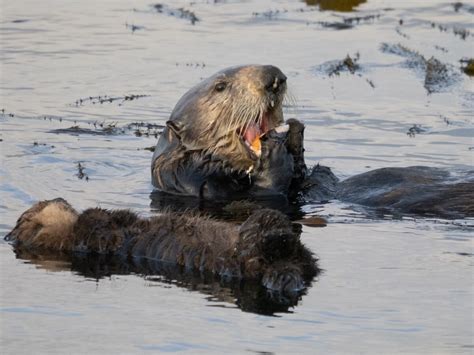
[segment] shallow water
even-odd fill
[[[267,1],[169,2],[160,14],[146,1],[42,1],[42,6],[31,0],[2,2],[0,19],[1,131],[0,233],[5,236],[21,212],[38,200],[62,196],[79,209],[99,205],[106,208],[130,208],[146,216],[153,214],[149,166],[152,153],[145,149],[156,144],[154,127],[148,137],[146,127],[138,137],[130,123],[141,122],[163,125],[180,96],[199,80],[225,67],[247,63],[272,63],[284,70],[297,106],[287,108],[286,118],[296,117],[306,122],[306,156],[309,166],[319,162],[332,167],[341,178],[383,166],[429,165],[458,171],[473,167],[474,101],[473,79],[461,72],[459,60],[474,55],[474,1],[457,8],[444,1],[389,2],[381,0],[364,2],[352,12],[319,11],[318,7],[295,1]],[[186,351],[190,353],[257,352],[290,353],[471,353],[473,348],[472,220],[449,221],[414,218],[368,218],[364,210],[333,201],[325,205],[305,205],[302,212],[324,216],[330,221],[326,228],[304,228],[303,241],[319,258],[323,271],[295,308],[269,316],[229,287],[156,276],[144,276],[139,271],[93,270],[85,271],[69,260],[45,256],[15,256],[10,245],[0,241],[1,279],[0,323],[2,353],[144,353]],[[415,51],[428,60],[433,56],[446,65],[445,75],[433,85],[426,83],[424,70]],[[95,130],[94,124],[119,127],[110,135],[50,133],[54,130],[74,126]],[[358,59],[359,71],[328,74],[347,54]],[[102,103],[88,97],[123,97],[131,94],[148,96]],[[199,20],[194,25],[175,10],[182,7],[193,11]],[[83,179],[78,178],[78,162],[83,168]],[[343,22],[351,28],[337,30]]]

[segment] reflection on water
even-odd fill
[[[143,278],[148,281],[166,284],[173,284],[191,291],[197,291],[205,295],[210,296],[213,301],[220,301],[237,305],[242,311],[265,315],[272,315],[276,313],[287,312],[291,308],[296,306],[306,291],[295,292],[290,294],[269,291],[258,282],[227,280],[215,277],[210,273],[205,273],[145,258],[127,258],[119,256],[94,254],[70,254],[47,251],[33,251],[17,246],[14,251],[17,258],[34,265],[38,268],[48,271],[57,272],[69,270],[88,279],[93,279],[100,283],[101,279],[111,277],[115,275],[128,275],[133,274]],[[306,286],[311,288],[311,283]]]
[[[228,201],[224,200],[218,201],[207,201],[195,197],[181,196],[174,195],[155,190],[150,195],[150,206],[154,211],[158,212],[170,210],[172,211],[181,212],[192,210],[198,211],[220,219],[231,220],[242,222],[254,211],[261,208],[270,208],[278,210],[288,215],[293,220],[301,219],[304,215],[302,209],[303,203],[298,201],[289,201],[285,197],[281,196],[254,198],[252,200],[234,201]]]
[[[344,12],[351,12],[355,8],[361,4],[365,3],[368,0],[305,0],[307,5],[318,5],[321,10],[330,10]]]

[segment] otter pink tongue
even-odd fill
[[[243,135],[244,139],[251,145],[255,140],[255,139],[261,135],[260,126],[255,123],[249,125]]]
[[[256,122],[249,124],[243,135],[244,139],[251,145],[255,140],[267,132],[269,124],[268,123],[268,114],[266,111],[263,115],[260,125]]]

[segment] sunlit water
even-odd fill
[[[191,86],[220,69],[237,64],[256,63],[277,65],[286,73],[297,106],[288,108],[286,116],[299,118],[306,123],[306,156],[308,164],[324,163],[342,177],[384,166],[430,165],[457,171],[473,167],[474,103],[473,81],[460,70],[460,60],[474,55],[474,1],[457,8],[444,1],[367,1],[351,12],[320,11],[299,1],[225,1],[169,2],[159,14],[148,1],[3,1],[0,6],[1,134],[0,230],[3,236],[13,226],[18,215],[36,201],[62,196],[80,210],[89,207],[128,208],[150,216],[150,151],[143,149],[155,145],[156,137],[135,136],[133,128],[116,135],[73,135],[49,131],[73,126],[94,129],[94,123],[126,128],[132,122],[164,124],[177,100]],[[0,314],[2,353],[144,353],[185,351],[192,353],[274,352],[279,353],[469,353],[473,351],[472,220],[447,221],[406,218],[399,220],[366,218],[350,206],[335,202],[325,205],[303,205],[303,212],[325,216],[330,222],[325,229],[304,228],[303,241],[319,258],[324,271],[289,314],[276,312],[273,317],[254,313],[236,300],[232,292],[222,295],[212,289],[193,291],[179,283],[133,274],[117,274],[97,280],[78,271],[66,262],[16,258],[9,243],[0,242],[1,278]],[[448,79],[432,93],[424,87],[425,73],[404,57],[381,50],[384,43],[390,46],[399,44],[428,58],[433,56],[447,65]],[[329,76],[327,69],[348,55],[359,58],[360,71]],[[92,103],[87,97],[133,95],[150,95],[130,101]],[[352,17],[372,16],[339,31],[328,25]],[[194,25],[175,10],[182,7],[193,11],[199,20]],[[88,180],[77,177],[79,161]],[[454,33],[460,29],[468,30],[466,37]],[[406,135],[417,124],[415,136]]]

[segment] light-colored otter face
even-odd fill
[[[78,216],[77,212],[63,199],[57,197],[57,199],[38,202],[20,216],[15,227],[4,239],[15,241],[27,246],[61,249],[69,247],[65,245],[71,241],[73,227],[77,220]]]
[[[230,162],[238,169],[248,169],[260,155],[260,137],[272,129],[283,123],[282,103],[286,92],[286,76],[276,67],[268,65],[251,65],[229,68],[222,71],[205,80],[190,90],[180,99],[172,113],[167,126],[176,133],[185,147],[190,150],[206,150],[214,156]]]

